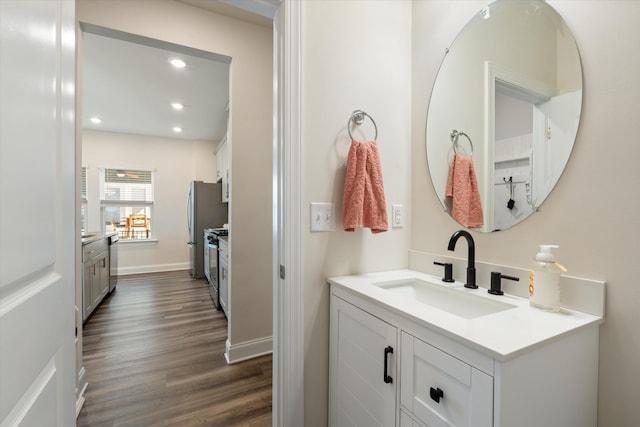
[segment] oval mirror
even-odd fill
[[[486,232],[506,229],[519,223],[537,210],[556,184],[570,156],[579,124],[582,100],[582,70],[577,46],[570,31],[558,13],[543,0],[521,1],[498,0],[485,7],[471,19],[456,38],[447,52],[439,70],[432,92],[427,116],[426,137],[427,162],[436,193],[448,212],[463,226]]]

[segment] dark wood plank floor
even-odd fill
[[[186,271],[138,275],[121,277],[115,292],[108,297],[84,326],[84,364],[89,385],[86,394],[86,401],[77,422],[77,426],[271,426],[272,376],[272,357],[266,356],[228,366],[224,357],[227,324],[223,314],[213,307],[206,280],[192,280]]]

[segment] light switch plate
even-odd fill
[[[398,204],[394,204],[393,206],[392,204],[392,213],[391,218],[392,228],[401,228],[405,225],[404,224],[403,205]]]
[[[335,203],[311,203],[310,214],[310,225],[311,231],[335,231],[336,222],[335,217]]]

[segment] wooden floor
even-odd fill
[[[224,356],[227,325],[223,313],[214,309],[205,280],[192,280],[186,271],[138,275],[121,277],[115,292],[108,297],[84,326],[84,364],[89,385],[86,392],[86,401],[77,421],[79,426],[271,426],[271,397],[272,357],[266,356],[232,365],[227,365]]]

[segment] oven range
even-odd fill
[[[214,306],[219,310],[222,308],[220,302],[220,275],[219,244],[219,236],[228,236],[228,229],[224,228],[212,228],[208,229],[204,229],[204,251],[205,275],[210,285],[210,293]]]

